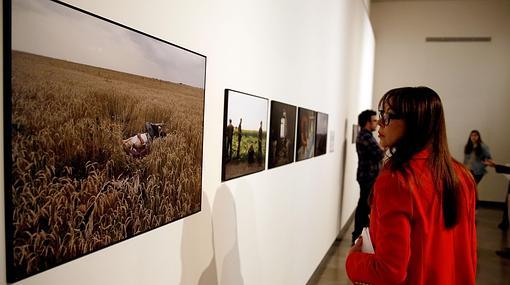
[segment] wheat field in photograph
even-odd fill
[[[12,244],[15,279],[30,275],[199,211],[201,206],[201,175],[204,89],[189,86],[16,51],[12,51],[12,153],[10,201],[12,212]],[[134,158],[127,154],[122,147],[122,140],[143,132],[145,122],[161,123],[168,136],[154,139],[146,156]]]

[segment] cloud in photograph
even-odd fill
[[[267,122],[268,100],[261,98],[240,93],[233,91],[229,91],[227,121],[232,118],[232,124],[236,126],[239,124],[239,119],[243,118],[242,127],[246,130],[258,130],[260,126],[260,122],[262,121],[262,128],[265,132],[267,128]]]
[[[12,49],[17,50],[78,63],[115,70],[147,77],[204,88],[205,74],[205,57],[199,55],[100,19],[50,1],[32,0],[13,0],[12,5]]]

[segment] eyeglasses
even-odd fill
[[[388,113],[383,110],[378,110],[379,112],[379,121],[382,126],[388,126],[389,124],[392,119],[401,119],[401,116],[398,115],[393,113]]]

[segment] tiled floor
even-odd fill
[[[478,258],[477,280],[477,284],[486,285],[510,285],[510,259],[505,259],[496,255],[495,251],[505,247],[510,247],[509,231],[504,232],[497,228],[497,226],[501,219],[502,213],[500,210],[492,209],[479,209],[477,215]],[[351,284],[347,278],[345,272],[345,260],[346,254],[350,247],[350,233],[352,232],[353,224],[345,235],[345,239],[338,241],[333,245],[334,249],[325,264],[324,268],[320,268],[318,272],[322,272],[319,276],[317,282],[309,285],[336,285]]]

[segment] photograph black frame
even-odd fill
[[[315,150],[314,155],[315,157],[323,155],[327,153],[327,144],[328,144],[327,140],[329,133],[328,131],[329,127],[329,117],[328,113],[316,112],[316,127],[315,146]],[[326,129],[325,138],[321,139],[319,139],[319,130],[320,118],[321,116],[326,118]],[[320,152],[320,147],[321,147],[320,143],[321,143],[325,144],[323,145],[324,149],[322,151],[324,152]]]
[[[356,124],[352,124],[351,140],[351,144],[355,144],[357,139],[358,134],[360,130],[359,126]]]
[[[317,128],[317,114],[318,112],[313,110],[301,107],[299,107],[298,109],[297,116],[296,125],[295,154],[295,162],[302,161],[315,157],[315,140]],[[313,138],[314,144],[312,148],[307,151],[311,152],[311,156],[303,158],[299,158],[299,154],[298,153],[300,150],[300,141],[301,133],[300,126],[301,114],[304,112],[310,112],[314,114],[315,114],[315,119],[313,123]]]
[[[269,141],[268,154],[268,169],[271,169],[287,165],[295,162],[296,135],[297,117],[297,106],[273,100],[271,100],[270,105],[270,113],[268,141]],[[286,130],[286,132],[290,132],[289,136],[291,137],[291,146],[290,150],[292,158],[290,158],[288,162],[279,164],[277,163],[272,163],[272,160],[276,158],[276,154],[271,153],[278,151],[273,144],[274,139],[279,140],[279,138],[275,138],[276,134],[273,128],[274,125],[280,125],[280,122],[274,121],[279,119],[274,117],[277,108],[280,109],[287,108],[288,116],[286,113],[287,121],[291,120],[290,121],[289,126]],[[280,144],[280,141],[276,142]]]
[[[221,181],[223,182],[253,174],[264,171],[266,169],[267,155],[268,124],[267,120],[268,116],[268,111],[269,99],[263,97],[240,91],[232,89],[224,89],[224,112],[223,121],[222,146],[222,154],[221,177]],[[261,168],[258,170],[228,177],[227,176],[226,165],[231,158],[232,160],[232,155],[228,156],[227,153],[227,128],[228,128],[227,124],[229,119],[228,115],[229,111],[229,93],[239,93],[237,94],[264,100],[266,101],[265,116],[266,121],[264,142],[262,146],[265,152],[262,157],[263,157],[264,161]]]
[[[158,42],[180,50],[203,59],[203,79],[201,97],[201,119],[200,126],[202,130],[199,136],[199,144],[195,145],[201,149],[195,154],[199,156],[199,173],[200,177],[197,188],[200,191],[197,209],[175,219],[170,221],[164,221],[159,225],[112,242],[104,246],[99,247],[82,254],[77,255],[55,263],[45,268],[28,273],[16,272],[14,264],[14,235],[13,212],[16,207],[12,199],[12,191],[14,180],[12,176],[13,166],[13,132],[12,117],[13,113],[12,102],[12,95],[13,85],[11,81],[12,71],[12,43],[11,39],[12,35],[12,1],[4,1],[3,21],[4,43],[4,105],[3,109],[4,113],[3,117],[4,121],[4,180],[6,246],[6,276],[8,282],[16,282],[29,277],[52,269],[53,268],[85,256],[161,227],[182,219],[198,212],[200,213],[202,200],[203,154],[203,141],[204,136],[203,132],[205,125],[204,119],[206,86],[207,57],[201,54],[119,23],[68,4],[64,2],[55,0],[46,0],[62,7],[72,10],[92,19],[99,20],[109,25],[113,28],[133,32],[137,35],[148,40],[154,40]]]

